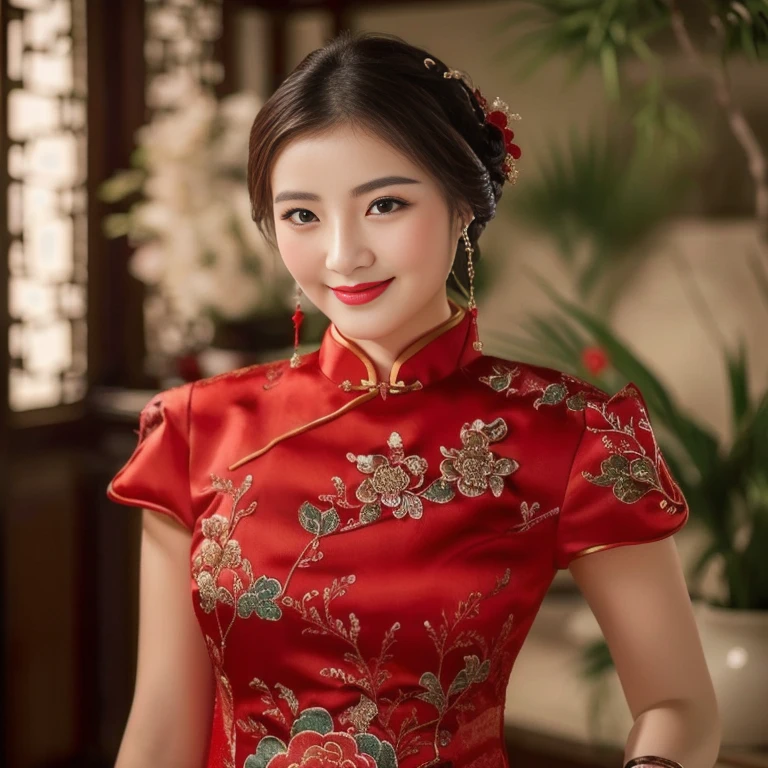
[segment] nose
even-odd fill
[[[373,251],[357,227],[350,221],[339,220],[331,230],[327,247],[325,264],[328,270],[337,274],[346,276],[351,275],[357,270],[369,267],[375,260]]]

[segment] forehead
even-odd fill
[[[292,139],[279,153],[273,165],[272,172],[273,189],[278,191],[277,186],[308,179],[327,186],[341,181],[345,187],[371,178],[378,173],[382,175],[396,172],[424,179],[425,175],[411,159],[372,131],[362,126],[344,123],[315,134],[305,134]]]

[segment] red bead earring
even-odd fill
[[[299,367],[301,363],[300,356],[298,352],[300,328],[304,318],[304,314],[301,308],[300,298],[302,294],[302,290],[298,283],[296,283],[295,302],[296,300],[295,311],[292,318],[294,329],[294,351],[290,361],[290,367],[295,368]]]

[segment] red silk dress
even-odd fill
[[[678,531],[688,519],[688,507],[659,450],[642,396],[631,383],[614,396],[559,371],[488,356],[474,350],[470,314],[451,301],[452,317],[404,349],[384,383],[363,351],[330,325],[318,350],[303,356],[297,369],[283,361],[261,364],[166,390],[142,411],[138,444],[132,457],[113,479],[107,493],[113,501],[166,513],[191,531],[190,592],[217,681],[207,765],[211,768],[427,768],[498,768],[509,765],[504,744],[505,693],[512,666],[555,573],[577,557],[608,548],[662,539]]]

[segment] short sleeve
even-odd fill
[[[566,569],[575,558],[605,549],[663,539],[679,531],[687,521],[689,512],[687,502],[677,482],[673,477],[659,448],[644,399],[635,384],[630,383],[612,397],[598,391],[583,401],[583,430],[574,455],[558,520],[554,557],[556,569]]]
[[[169,515],[190,531],[194,528],[194,517],[191,503],[189,465],[189,418],[192,387],[191,383],[159,393],[145,406],[140,415],[137,445],[132,455],[111,481],[107,489],[107,497],[120,504],[151,509]]]

